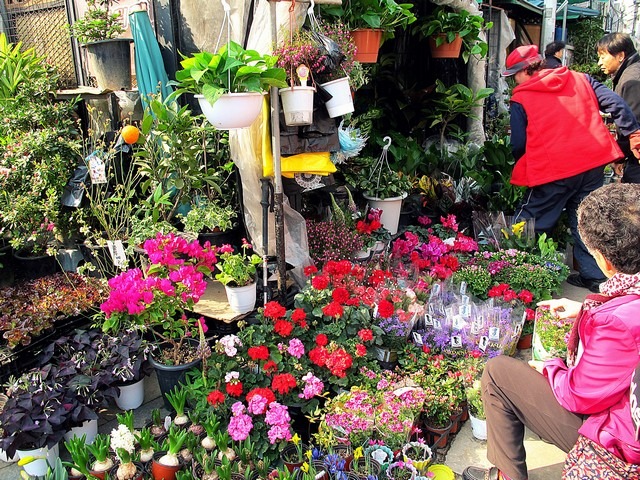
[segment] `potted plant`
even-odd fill
[[[103,480],[107,474],[108,471],[114,466],[114,462],[110,454],[110,447],[111,437],[107,434],[103,434],[99,433],[95,438],[93,443],[86,446],[94,459],[89,467],[90,473],[93,476]]]
[[[236,220],[238,215],[236,208],[232,205],[227,204],[223,205],[221,202],[204,197],[192,202],[191,208],[187,214],[180,217],[184,225],[184,231],[198,235],[198,240],[202,243],[209,241],[211,245],[221,246],[225,244],[232,244],[234,240],[232,231],[238,228],[238,224]]]
[[[394,0],[348,0],[345,5],[337,6],[327,5],[322,7],[322,12],[329,15],[338,17],[351,28],[351,34],[356,42],[357,50],[356,60],[365,63],[373,63],[377,61],[378,50],[381,44],[386,40],[394,37],[395,28],[404,28],[417,20],[412,11],[413,3],[399,3]]]
[[[273,86],[283,88],[287,86],[285,81],[286,73],[282,68],[276,67],[277,58],[269,55],[262,55],[254,50],[246,50],[236,42],[230,41],[215,54],[207,52],[199,52],[181,61],[182,70],[176,71],[176,81],[171,83],[179,87],[177,94],[184,92],[195,94],[205,115],[212,125],[218,129],[244,128],[250,126],[262,110],[262,97],[264,92]]]
[[[139,432],[134,434],[136,440],[139,445],[140,451],[140,462],[146,464],[151,461],[154,453],[156,452],[154,450],[156,443],[149,427],[143,427]]]
[[[461,49],[464,45],[462,53],[464,63],[468,62],[470,55],[486,56],[488,49],[488,44],[481,37],[485,29],[490,29],[494,23],[490,22],[485,24],[482,16],[472,14],[465,10],[454,12],[445,7],[437,7],[434,12],[421,23],[418,28],[421,33],[429,39],[432,57],[437,58],[457,58],[460,54]]]
[[[0,446],[11,458],[17,451],[19,458],[33,456],[39,458],[34,462],[28,464],[28,473],[35,475],[44,475],[47,469],[47,459],[51,463],[57,455],[58,443],[63,439],[68,412],[64,404],[64,391],[56,385],[56,378],[59,373],[58,368],[50,364],[38,369],[31,370],[13,382],[12,387],[8,392],[8,398],[0,414],[0,426],[4,432],[5,437],[0,442]]]
[[[487,440],[486,423],[486,417],[483,404],[481,390],[481,385],[480,380],[475,380],[472,385],[466,388],[466,393],[473,436],[480,440]]]
[[[133,39],[125,38],[118,38],[125,30],[122,25],[121,12],[111,13],[110,8],[115,0],[87,0],[87,10],[83,18],[75,21],[70,27],[70,33],[87,50],[87,60],[91,74],[95,77],[98,87],[102,90],[126,90],[131,89],[131,54],[130,45]]]
[[[148,257],[148,264],[144,270],[137,268],[128,270],[109,281],[109,298],[100,306],[106,317],[102,326],[104,332],[117,332],[123,329],[135,328],[149,331],[155,339],[152,345],[156,349],[149,358],[159,377],[160,388],[168,409],[170,406],[165,395],[183,378],[186,371],[198,365],[205,351],[200,345],[205,342],[201,324],[204,320],[189,319],[188,313],[206,290],[205,274],[211,273],[217,260],[215,250],[210,247],[203,248],[197,241],[190,242],[173,234],[165,235],[158,234],[156,238],[145,241],[144,249]]]
[[[249,253],[253,247],[244,238],[241,248],[241,252],[235,253],[233,249],[230,245],[223,245],[219,250],[220,262],[216,264],[216,268],[220,271],[215,276],[225,287],[225,289],[230,307],[233,311],[240,314],[247,313],[253,310],[255,306],[256,296],[256,285],[255,281],[256,267],[263,261],[256,253]]]
[[[171,392],[167,392],[166,397],[173,408],[173,410],[176,414],[173,420],[173,424],[181,428],[187,427],[189,422],[189,417],[185,413],[188,390],[177,385]]]
[[[115,468],[115,479],[122,480],[142,479],[144,473],[140,465],[136,465],[133,461],[133,457],[136,447],[136,440],[134,435],[128,426],[119,424],[117,428],[113,429],[111,433],[111,447],[115,452],[120,463]]]
[[[86,441],[86,436],[74,437],[66,441],[65,442],[65,446],[71,458],[71,462],[67,464],[70,476],[83,477],[81,476],[89,477],[90,473],[89,470],[90,456]]]
[[[166,452],[158,452],[154,454],[151,470],[154,478],[163,478],[166,480],[173,480],[177,471],[182,469],[183,466],[179,458],[178,454],[188,434],[188,430],[180,429],[176,427],[170,428],[166,442],[167,448]]]

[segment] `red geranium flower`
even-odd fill
[[[533,300],[533,294],[528,290],[523,290],[518,294],[518,298],[526,304],[532,302]]]
[[[362,344],[356,344],[356,356],[361,357],[362,357],[366,356],[367,352],[366,346]]]
[[[323,290],[327,288],[329,284],[329,278],[323,275],[317,275],[319,276],[315,276],[312,280],[311,283],[314,289],[319,290]]]
[[[224,394],[219,390],[212,390],[207,396],[207,401],[211,406],[215,406],[219,404],[224,402],[225,398]]]
[[[263,371],[268,375],[269,375],[278,371],[278,369],[277,364],[272,360],[270,360],[265,363],[263,367]]]
[[[320,367],[325,366],[327,358],[328,353],[324,346],[319,346],[309,351],[309,358],[311,362]]]
[[[318,271],[318,269],[314,266],[316,265],[309,265],[311,266],[304,267],[303,271],[304,271],[305,276],[307,276],[307,277]]]
[[[306,312],[301,308],[296,308],[292,313],[291,318],[295,323],[301,325],[302,327],[302,323],[306,320]]]
[[[383,318],[389,318],[393,315],[394,311],[394,307],[392,303],[387,300],[381,300],[378,305],[378,315]]]
[[[358,333],[359,338],[364,342],[373,340],[373,334],[372,330],[368,329],[361,329]]]
[[[275,396],[272,390],[268,388],[257,387],[253,389],[246,394],[246,399],[248,403],[254,395],[259,395],[267,400],[267,405],[275,401]]]
[[[335,318],[338,318],[342,316],[345,311],[340,303],[333,301],[322,308],[323,315]]]
[[[332,293],[332,297],[334,301],[340,304],[345,304],[350,297],[350,295],[347,289],[343,287],[337,287]]]
[[[515,300],[517,297],[517,295],[515,291],[508,289],[510,290],[506,290],[503,295],[504,301],[509,302]]]
[[[275,322],[274,327],[275,332],[281,336],[286,337],[290,336],[294,326],[292,323],[286,320],[280,319]]]
[[[233,397],[238,397],[242,394],[243,388],[242,382],[236,381],[238,382],[231,383],[227,383],[226,386],[226,390],[229,395]]]
[[[292,389],[296,387],[296,381],[294,376],[289,373],[282,373],[274,376],[272,380],[271,386],[274,391],[283,395],[288,394]]]
[[[264,309],[263,314],[266,318],[275,319],[282,318],[286,312],[286,308],[281,305],[276,301],[270,301],[265,305]]]
[[[319,346],[326,346],[328,343],[328,339],[326,335],[324,334],[318,334],[315,339],[315,343]]]
[[[264,346],[255,346],[249,348],[247,353],[252,360],[267,360],[269,357],[269,351],[268,347]]]
[[[346,376],[346,372],[352,365],[353,361],[351,355],[343,349],[339,348],[333,352],[327,357],[326,362],[326,367],[330,370],[331,374],[339,378],[343,378]]]

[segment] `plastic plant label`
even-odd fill
[[[91,180],[91,184],[103,184],[107,183],[106,173],[106,169],[105,164],[101,158],[94,152],[86,159],[89,169],[89,173]]]
[[[440,320],[438,319],[434,319],[433,322],[433,326],[435,330],[442,330],[442,325]]]
[[[462,330],[466,324],[466,323],[463,318],[459,315],[455,315],[453,318],[452,323],[452,328],[455,330]]]
[[[483,352],[485,352],[487,347],[489,343],[489,338],[486,336],[482,336],[479,341],[478,344],[478,348]]]
[[[490,341],[498,341],[500,337],[500,328],[498,327],[490,327],[489,330],[489,334],[488,336]]]
[[[467,286],[466,282],[462,281],[460,285],[460,295],[463,295],[463,297],[466,293]]]
[[[424,325],[427,326],[433,326],[433,318],[431,313],[426,313],[424,316]]]
[[[118,267],[122,268],[126,267],[127,261],[126,255],[123,244],[121,240],[112,241],[108,239],[107,243],[114,265]]]
[[[413,340],[413,341],[415,345],[422,346],[423,344],[422,336],[417,332],[412,332]]]
[[[462,348],[462,337],[459,335],[453,335],[451,338],[451,347],[454,348]]]

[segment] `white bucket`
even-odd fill
[[[471,425],[473,437],[480,440],[487,440],[487,433],[486,420],[477,418],[470,414],[469,417]]]
[[[195,95],[206,118],[217,129],[224,130],[250,127],[256,119],[262,110],[263,98],[263,94],[258,92],[247,92],[245,93],[231,93],[223,94],[213,105],[201,95]]]
[[[332,95],[332,99],[326,102],[326,107],[330,118],[334,118],[353,112],[354,108],[352,95],[348,77],[344,77],[339,79],[328,82],[320,85]]]
[[[375,197],[371,197],[365,194],[363,196],[368,201],[369,207],[383,210],[379,220],[384,228],[386,228],[392,236],[397,233],[403,200],[408,196],[406,192],[401,196],[382,199]]]
[[[282,106],[286,125],[291,126],[311,125],[313,122],[313,104],[315,87],[307,86],[299,86],[295,87],[283,88],[279,90],[282,102]]]
[[[74,427],[64,434],[64,438],[67,442],[74,437],[80,438],[84,435],[86,435],[86,444],[92,444],[98,432],[98,420],[96,419],[86,421],[80,426]]]
[[[255,307],[257,293],[256,288],[257,286],[255,282],[254,283],[240,287],[232,287],[225,285],[225,289],[229,305],[232,311],[239,314],[251,312]]]
[[[31,456],[36,457],[37,459],[24,465],[23,468],[27,474],[37,477],[43,477],[47,472],[49,466],[54,466],[59,455],[59,448],[57,444],[49,450],[47,447],[31,450],[16,450],[19,459]]]
[[[119,395],[115,399],[117,406],[122,410],[131,410],[139,408],[144,403],[144,378],[141,378],[139,381],[122,385],[117,385],[120,391]]]

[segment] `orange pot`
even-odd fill
[[[355,60],[364,63],[376,63],[377,61],[379,48],[380,48],[383,30],[379,29],[357,29],[350,32],[357,48]]]
[[[446,34],[438,34],[428,38],[432,58],[457,58],[459,57],[462,45],[462,41],[461,37],[457,33],[453,42],[449,43],[445,42],[438,46],[436,46],[436,37],[446,37]]]

